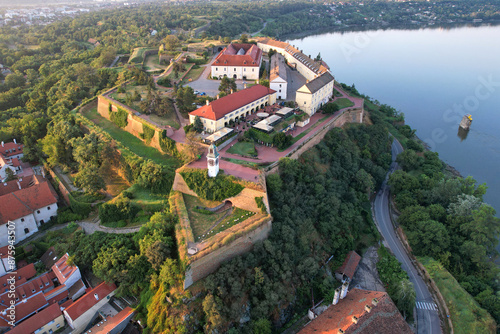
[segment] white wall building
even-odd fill
[[[214,77],[221,78],[225,76],[235,79],[252,80],[259,80],[259,71],[262,60],[262,52],[255,44],[242,44],[232,43],[222,50],[211,66],[211,76]]]
[[[311,116],[319,110],[321,106],[327,103],[333,94],[334,78],[328,71],[312,81],[310,81],[296,91],[296,100],[298,107]]]
[[[283,99],[283,100],[287,99],[287,88],[288,84],[287,79],[287,70],[285,62],[285,58],[281,54],[277,53],[271,57],[270,64],[270,88],[277,92],[277,99]]]
[[[44,182],[7,194],[0,196],[0,247],[8,245],[9,237],[13,237],[13,242],[17,243],[25,239],[38,231],[38,227],[57,215],[57,195],[49,182]],[[15,231],[13,233],[8,231]]]

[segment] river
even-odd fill
[[[406,123],[417,130],[417,135],[439,154],[441,159],[458,170],[464,176],[471,175],[480,183],[486,182],[489,188],[484,200],[500,212],[500,180],[498,176],[500,161],[500,26],[441,28],[413,30],[379,30],[375,31],[326,33],[287,41],[314,58],[319,53],[329,66],[337,81],[355,85],[358,91],[383,103],[391,105],[405,114]],[[462,117],[469,112],[473,118],[470,132],[458,135],[458,125]]]

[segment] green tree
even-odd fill
[[[240,38],[240,42],[245,44],[248,43],[249,36],[246,34],[241,34]]]
[[[165,37],[162,42],[164,43],[166,49],[170,51],[174,50],[180,46],[180,40],[174,35],[169,35]]]
[[[199,133],[201,133],[203,131],[204,127],[202,122],[199,116],[196,116],[195,119],[193,128]]]
[[[106,188],[106,184],[101,174],[97,165],[89,163],[90,164],[81,165],[78,173],[74,176],[75,185],[79,187],[92,194],[97,194],[101,190]]]
[[[5,182],[7,182],[17,179],[17,177],[14,173],[10,168],[6,168],[5,173],[6,171],[6,177]]]
[[[395,300],[396,305],[403,315],[405,319],[408,317],[412,317],[414,306],[415,308],[416,294],[413,284],[407,279],[403,279],[394,285],[395,290],[394,294]]]
[[[231,93],[231,89],[234,92],[236,92],[237,88],[236,83],[234,79],[230,79],[227,77],[223,77],[221,80],[221,82],[218,89],[220,93],[225,93],[223,94],[228,95]]]
[[[252,323],[252,330],[253,334],[271,334],[272,332],[272,328],[271,323],[268,319],[262,318],[257,320]]]
[[[224,323],[224,319],[221,315],[219,311],[220,307],[217,302],[218,298],[213,296],[212,294],[208,294],[203,301],[202,305],[205,315],[206,323],[205,328],[206,332],[211,332],[211,331],[220,329]]]

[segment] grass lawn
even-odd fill
[[[150,120],[160,125],[165,126],[170,126],[176,129],[179,129],[180,127],[176,117],[175,112],[174,112],[161,116],[156,115],[151,113],[148,117],[150,118]]]
[[[149,55],[145,58],[144,65],[145,67],[149,67],[151,69],[163,69],[167,68],[167,65],[160,65],[159,62],[159,56],[156,54],[151,54],[153,55]]]
[[[224,212],[220,213],[206,214],[195,211],[195,206],[208,207],[213,207],[221,203],[219,202],[214,202],[201,199],[201,198],[185,194],[181,194],[184,196],[184,201],[187,209],[191,227],[195,241],[199,241],[211,226],[218,220],[224,216]]]
[[[234,145],[229,148],[227,152],[233,154],[238,154],[243,156],[254,157],[258,154],[255,148],[255,144],[252,142],[236,142]]]
[[[337,99],[333,102],[336,103],[339,107],[339,109],[341,109],[354,106],[354,103],[348,99],[346,98],[340,98],[338,99]]]
[[[143,188],[136,184],[127,189],[132,193],[133,197],[130,202],[141,207],[147,211],[158,211],[168,206],[168,195],[164,194],[154,194],[149,190]]]
[[[256,213],[249,211],[237,207],[233,207],[233,211],[231,215],[227,217],[216,227],[211,231],[211,235],[214,235],[244,221],[254,215]]]
[[[154,50],[151,48],[141,47],[139,48],[135,48],[132,54],[129,59],[129,63],[142,63],[143,61],[143,55],[146,50]]]
[[[449,309],[454,331],[456,334],[467,333],[495,333],[495,322],[491,316],[486,310],[482,309],[470,294],[465,291],[451,274],[437,261],[428,257],[418,257],[419,260],[424,266],[437,285]]]
[[[177,167],[180,166],[179,160],[166,154],[162,153],[155,148],[149,146],[133,135],[117,126],[112,122],[99,115],[95,107],[92,109],[81,114],[100,127],[114,138],[114,140],[118,141],[137,155],[144,158],[153,160],[154,162],[165,165]]]
[[[223,157],[222,159],[226,161],[230,162],[244,166],[257,169],[257,168],[261,167],[265,167],[266,166],[262,166],[257,163],[253,162],[250,162],[238,159],[230,158]]]
[[[193,81],[197,80],[202,73],[205,68],[200,66],[199,68],[195,68],[195,69],[192,68],[184,78],[181,83],[181,84],[185,84],[191,81]]]

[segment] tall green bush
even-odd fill
[[[141,137],[145,140],[146,144],[149,144],[154,136],[155,132],[155,129],[143,123],[142,122],[143,132],[141,135]]]
[[[127,126],[128,124],[128,119],[127,121],[128,116],[128,112],[123,109],[118,107],[116,112],[110,111],[110,120],[118,126],[118,127],[123,128]]]

